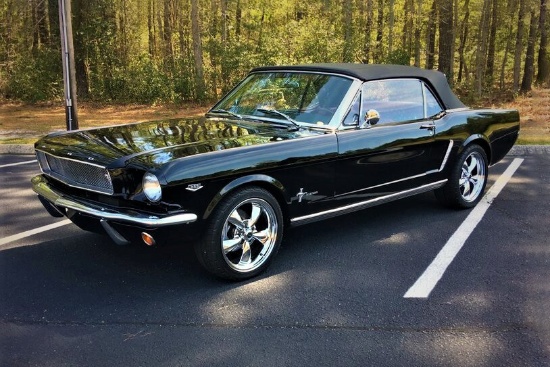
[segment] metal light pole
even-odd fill
[[[76,76],[74,58],[74,52],[71,15],[71,0],[58,0],[59,6],[60,31],[61,37],[62,57],[63,71],[66,118],[66,122],[67,130],[74,130],[78,129],[77,107],[76,88]]]

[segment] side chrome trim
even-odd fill
[[[454,141],[452,140],[450,140],[449,145],[441,165],[439,169],[439,172],[443,171],[444,168],[447,162],[450,155],[452,149],[454,145]]]
[[[41,175],[32,178],[32,190],[57,207],[71,209],[80,213],[84,213],[104,220],[110,220],[134,224],[152,228],[166,226],[170,225],[185,224],[191,223],[197,221],[197,215],[192,213],[187,213],[172,215],[161,217],[137,212],[127,213],[118,212],[99,207],[94,207],[80,203],[64,197],[51,188]]]
[[[419,187],[379,197],[372,199],[351,204],[340,207],[304,216],[293,218],[289,221],[294,225],[300,225],[319,220],[330,217],[349,213],[371,207],[389,202],[410,196],[436,189],[444,185],[448,181],[445,179],[436,182],[420,186]]]
[[[381,187],[386,186],[397,183],[414,179],[426,176],[428,174],[439,172],[436,170],[432,170],[434,171],[429,171],[425,173],[420,174],[404,178],[388,182],[383,183],[378,185],[368,187],[349,192],[344,193],[337,195],[335,195],[335,199],[340,197],[354,194],[368,190]]]

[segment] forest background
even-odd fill
[[[550,24],[547,0],[308,0],[109,0],[71,0],[78,101],[104,104],[203,104],[221,97],[254,66],[319,62],[345,62],[405,64],[440,70],[446,74],[453,88],[466,103],[475,105],[483,98],[505,98],[509,100],[533,87],[548,88],[550,83],[550,57],[547,50]],[[63,91],[58,0],[0,0],[0,102],[58,102],[63,100]]]
[[[533,83],[543,84],[550,82],[550,60],[547,50],[549,28],[547,0],[309,0],[293,0],[72,0],[75,61],[79,99],[103,102],[136,102],[143,103],[215,100],[227,91],[254,66],[319,62],[348,62],[409,64],[443,71],[453,86],[462,94],[479,96],[496,88],[513,92],[530,90]],[[62,99],[63,91],[59,29],[58,0],[0,0],[0,95],[5,99],[16,99],[29,102]]]

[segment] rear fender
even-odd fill
[[[491,146],[489,140],[484,135],[480,134],[473,134],[464,141],[461,146],[459,150],[459,153],[463,151],[467,146],[473,143],[478,145],[482,147],[484,150],[487,156],[488,160],[488,162],[492,162],[491,159],[492,155]]]

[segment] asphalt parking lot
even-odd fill
[[[239,283],[223,282],[202,271],[189,244],[173,247],[115,246],[108,238],[82,231],[62,219],[49,217],[31,190],[29,180],[39,169],[30,155],[0,155],[0,220],[0,366],[12,366],[426,366],[550,366],[550,150],[519,150],[490,169],[490,187],[516,165],[498,195],[484,199],[487,211],[477,214],[477,223],[466,229],[472,211],[454,211],[441,207],[429,193],[322,222],[296,228],[286,232],[282,247],[269,270],[256,279]],[[428,294],[416,293],[414,286],[456,235],[463,240],[440,274]]]

